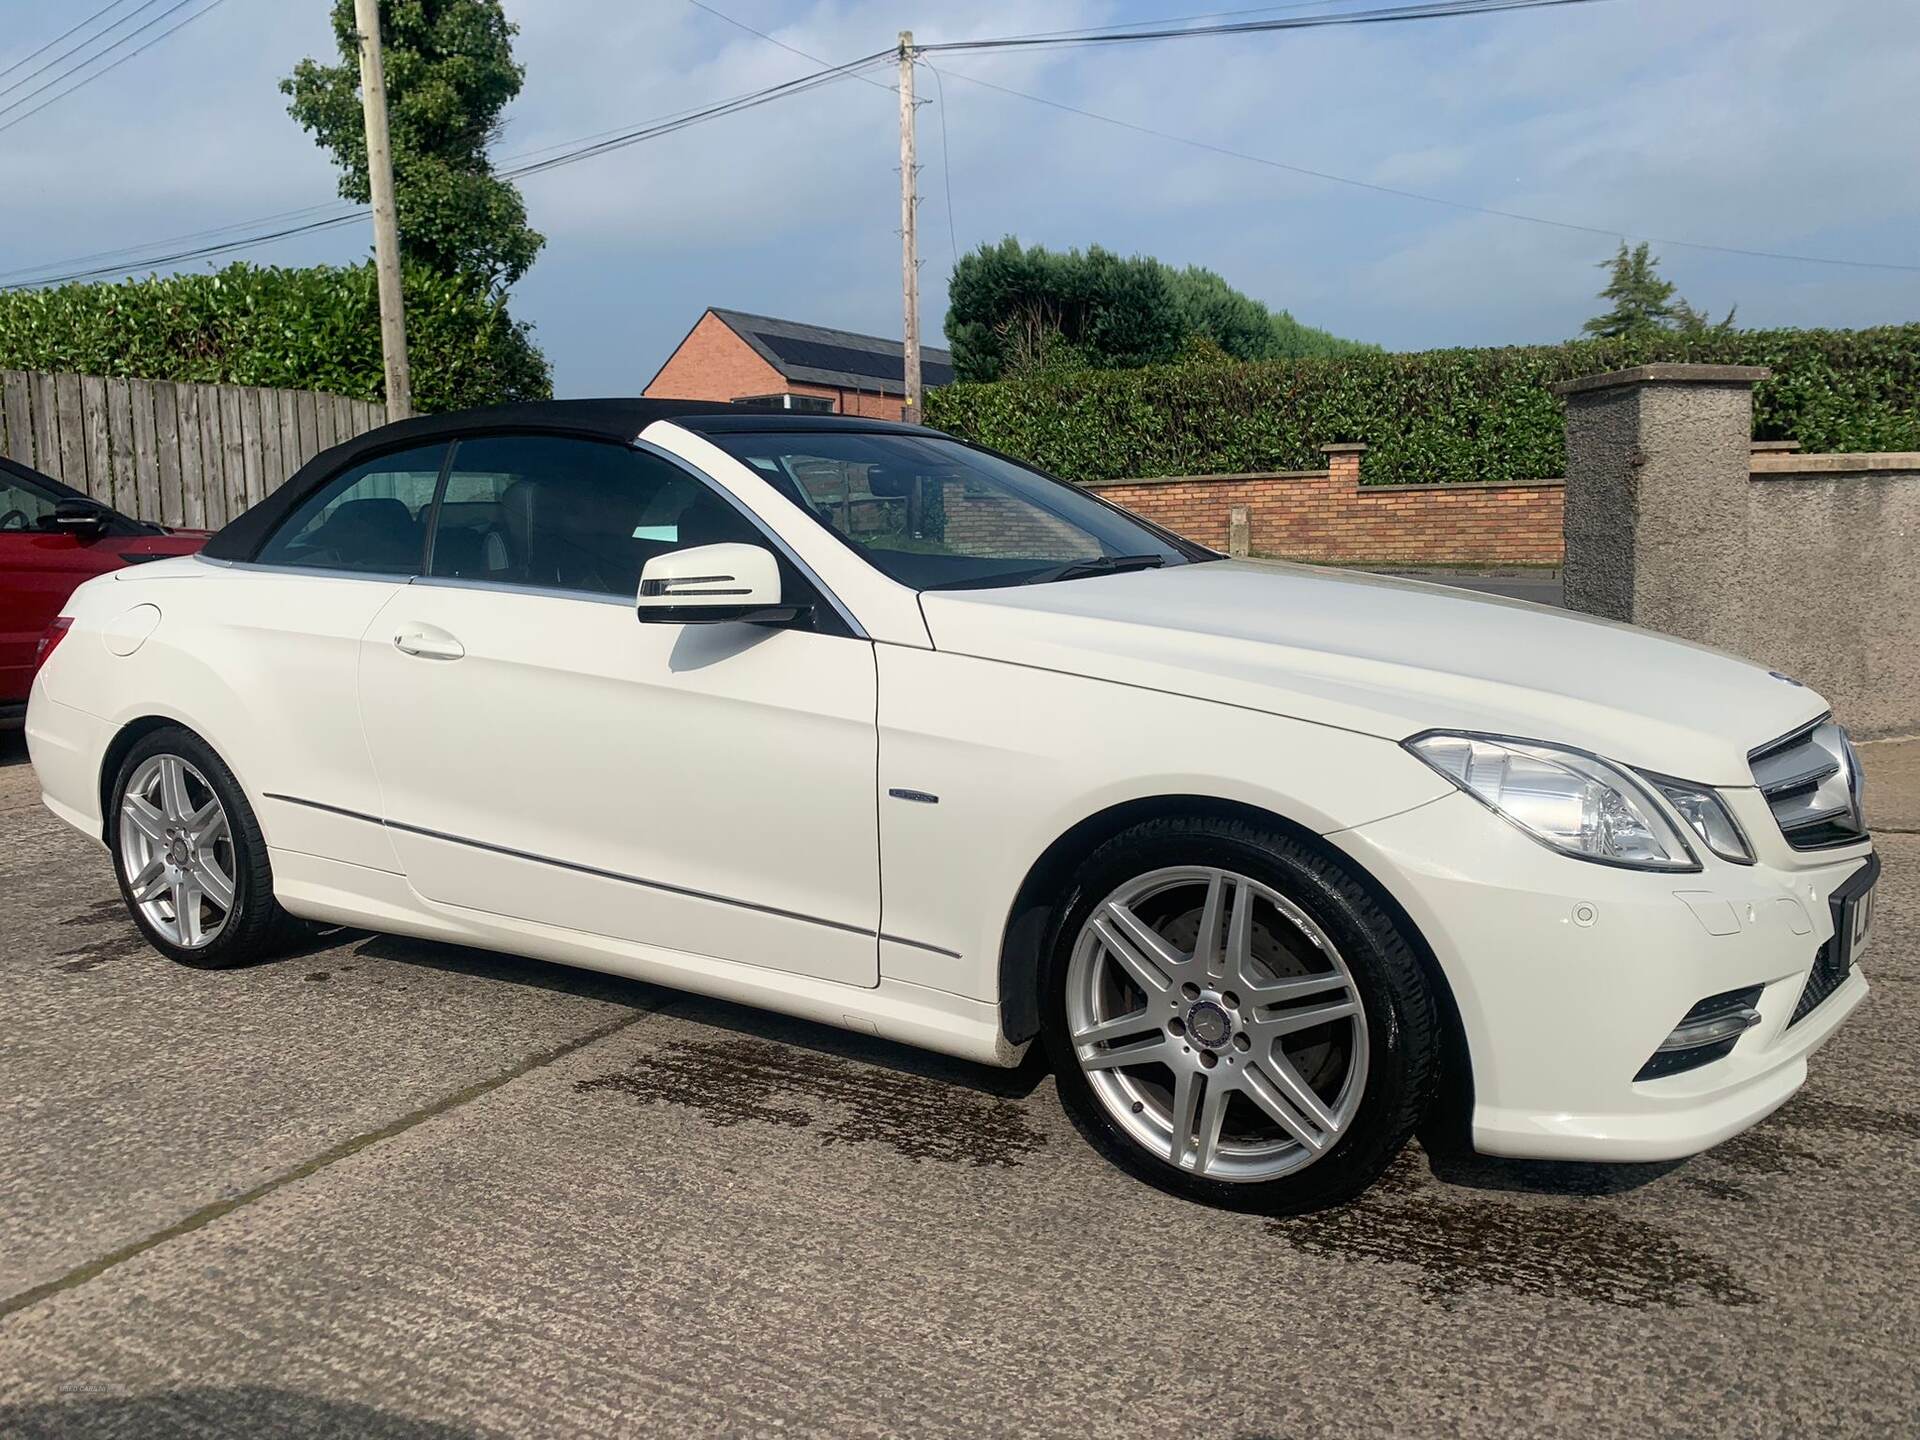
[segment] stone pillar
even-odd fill
[[[1361,459],[1368,447],[1364,442],[1343,442],[1319,446],[1327,458],[1327,466],[1330,480],[1347,484],[1357,487],[1360,483]]]
[[[1250,554],[1251,548],[1250,525],[1250,507],[1246,505],[1233,505],[1229,511],[1229,534],[1228,553],[1231,558],[1247,558]]]
[[[1576,379],[1555,387],[1566,406],[1565,593],[1567,606],[1736,651],[1746,648],[1744,596],[1750,588],[1748,528],[1753,386],[1770,375],[1763,367],[1661,363]]]

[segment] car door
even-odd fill
[[[217,586],[187,587],[169,610],[197,605],[202,650],[222,658],[216,683],[232,687],[235,714],[245,716],[246,733],[222,737],[256,803],[273,847],[391,872],[399,869],[392,845],[377,820],[381,802],[360,719],[357,693],[361,638],[390,596],[422,571],[426,524],[449,445],[443,442],[399,448],[343,467],[289,513],[248,562],[228,562]]]
[[[449,466],[426,578],[392,595],[365,638],[360,701],[392,837],[413,888],[435,903],[857,985],[876,985],[879,904],[875,661],[872,646],[822,606],[813,626],[640,623],[634,605],[640,569],[651,555],[690,545],[736,540],[775,548],[755,524],[699,476],[654,452],[565,436],[495,436],[460,441]],[[810,584],[783,560],[785,594]]]
[[[48,528],[58,500],[67,497],[37,476],[0,461],[0,707],[21,704],[28,697],[38,642],[75,587],[89,577],[122,563],[109,552],[98,548],[106,537],[57,533]]]

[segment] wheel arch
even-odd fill
[[[157,713],[150,713],[128,721],[113,735],[102,753],[98,783],[102,842],[111,844],[112,819],[112,794],[120,769],[131,750],[146,736],[164,729],[180,729],[194,735],[218,754],[220,749],[191,725],[176,717]]]
[[[1075,867],[1099,846],[1134,825],[1153,819],[1181,817],[1237,819],[1277,830],[1337,864],[1371,895],[1408,940],[1437,1003],[1443,1024],[1442,1081],[1434,1112],[1449,1134],[1456,1121],[1463,1126],[1472,1108],[1471,1058],[1463,1022],[1450,985],[1428,941],[1392,892],[1353,858],[1310,829],[1278,813],[1250,803],[1199,794],[1170,794],[1127,800],[1085,817],[1054,840],[1032,864],[1015,895],[1004,930],[998,968],[1000,1023],[1006,1039],[1017,1046],[1033,1039],[1040,1029],[1042,960],[1053,941],[1058,918],[1070,898],[1068,885]]]

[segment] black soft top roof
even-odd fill
[[[281,486],[216,533],[201,552],[210,559],[250,561],[279,522],[338,471],[391,450],[473,436],[503,433],[547,433],[629,443],[655,421],[670,420],[703,434],[832,430],[934,434],[922,427],[854,417],[810,415],[748,409],[722,402],[636,398],[608,398],[527,402],[416,417],[382,426],[316,454]]]

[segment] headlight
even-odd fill
[[[1658,776],[1648,775],[1647,779],[1659,790],[1680,817],[1709,850],[1722,858],[1742,864],[1753,864],[1753,856],[1741,831],[1722,801],[1713,790]]]
[[[1527,741],[1489,739],[1481,736],[1432,733],[1404,742],[1411,752],[1544,845],[1580,859],[1649,870],[1682,871],[1700,868],[1684,838],[1643,788],[1625,772],[1591,755]]]

